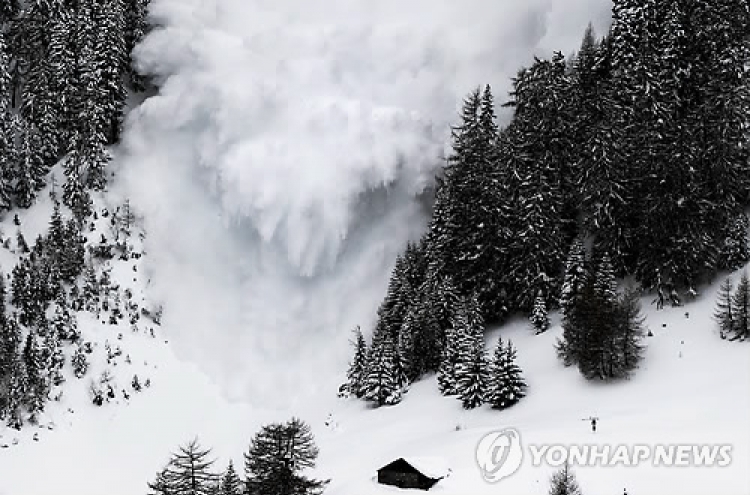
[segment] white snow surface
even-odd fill
[[[463,96],[479,84],[492,83],[499,103],[505,100],[511,77],[536,54],[547,55],[554,49],[575,50],[590,19],[603,31],[607,24],[610,5],[606,0],[470,0],[466,2],[330,0],[272,2],[265,0],[153,0],[151,15],[160,27],[137,50],[138,63],[161,80],[161,92],[130,114],[119,165],[123,195],[131,196],[147,218],[149,261],[156,271],[155,286],[169,307],[164,319],[179,330],[171,339],[179,355],[196,363],[234,399],[284,406],[324,393],[338,379],[349,354],[349,331],[359,323],[367,332],[396,256],[410,239],[419,238],[427,222],[421,195],[442,163]],[[269,363],[278,363],[274,375],[267,372]]]
[[[434,376],[416,383],[398,406],[372,409],[357,399],[337,399],[333,389],[307,403],[276,410],[246,402],[230,402],[221,392],[221,387],[190,362],[177,358],[171,346],[152,339],[131,339],[126,350],[154,365],[149,372],[153,385],[122,406],[93,407],[87,397],[68,397],[63,404],[52,403],[48,416],[56,419],[55,431],[31,428],[20,432],[4,430],[0,443],[18,438],[18,444],[0,451],[0,491],[13,495],[45,495],[55,493],[83,495],[129,495],[146,493],[145,484],[161,468],[178,445],[198,436],[204,445],[213,447],[218,469],[223,469],[231,458],[240,470],[251,437],[263,423],[283,420],[294,414],[310,423],[320,449],[319,465],[310,475],[332,479],[326,495],[373,495],[398,492],[395,488],[376,484],[376,469],[400,457],[439,457],[452,471],[431,490],[450,495],[509,493],[528,495],[546,495],[554,466],[533,467],[527,457],[517,473],[495,485],[484,482],[475,462],[475,448],[483,434],[509,426],[520,430],[522,444],[607,445],[733,444],[730,467],[658,467],[647,462],[636,466],[573,468],[585,493],[621,494],[624,488],[632,495],[660,495],[664,493],[742,495],[750,494],[750,393],[750,343],[722,341],[710,316],[718,284],[704,289],[703,299],[685,306],[656,311],[645,298],[647,324],[655,334],[647,339],[646,359],[631,379],[609,384],[585,381],[575,368],[566,368],[555,358],[554,341],[562,334],[555,314],[551,330],[536,336],[522,319],[487,333],[487,344],[493,345],[498,335],[512,339],[529,386],[529,395],[516,406],[501,412],[484,407],[464,412],[458,399],[440,396]],[[592,434],[587,417],[598,416],[598,431]],[[76,414],[65,414],[65,407],[74,407]],[[167,326],[160,335],[178,331]],[[267,374],[280,371],[268,364]],[[38,443],[30,438],[38,431]]]
[[[610,4],[602,0],[469,0],[464,2],[384,1],[153,0],[152,17],[162,25],[138,50],[139,63],[162,77],[163,90],[132,113],[115,166],[114,197],[130,197],[146,218],[146,254],[138,269],[167,310],[156,338],[129,334],[123,344],[153,385],[122,405],[96,408],[81,389],[50,405],[42,426],[54,422],[55,428],[0,431],[0,493],[11,495],[133,495],[146,493],[146,485],[177,447],[196,436],[213,450],[221,470],[231,458],[239,469],[251,437],[263,423],[298,416],[310,423],[321,451],[314,476],[333,479],[325,495],[363,495],[399,492],[374,482],[377,468],[400,457],[441,457],[452,472],[431,490],[442,494],[547,494],[552,467],[534,468],[526,461],[518,473],[494,486],[481,480],[473,452],[482,435],[505,426],[519,429],[524,443],[605,444],[732,443],[732,465],[724,468],[671,468],[650,466],[574,469],[585,493],[645,495],[750,494],[750,354],[747,343],[721,341],[711,318],[717,284],[705,288],[698,302],[657,312],[643,299],[652,331],[644,363],[632,379],[612,384],[585,381],[574,368],[564,368],[555,356],[554,344],[561,332],[557,319],[545,334],[535,336],[522,320],[488,332],[487,345],[493,345],[499,333],[513,341],[530,388],[526,399],[507,411],[463,410],[458,400],[439,396],[434,376],[415,384],[399,406],[374,409],[359,401],[335,398],[350,354],[349,328],[360,323],[367,331],[397,252],[424,230],[425,216],[418,197],[440,163],[461,96],[478,84],[491,82],[501,102],[511,75],[535,53],[574,49],[589,19],[603,28]],[[112,331],[94,321],[81,321],[82,332],[99,342],[112,337]],[[45,228],[49,212],[22,221],[26,228]],[[593,435],[585,418],[598,416],[598,432]],[[130,281],[125,269],[113,277]]]

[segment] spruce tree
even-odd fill
[[[743,266],[750,258],[750,250],[748,247],[748,228],[750,228],[747,216],[743,211],[728,221],[728,224],[724,231],[724,242],[721,251],[720,260],[720,267],[729,270],[735,270]]]
[[[48,388],[47,382],[44,376],[48,373],[44,368],[42,363],[36,335],[34,332],[29,332],[27,336],[26,342],[22,353],[22,357],[26,373],[28,389],[27,407],[32,414],[42,411],[47,400]]]
[[[594,258],[593,262],[594,266],[594,290],[598,298],[609,304],[614,303],[617,299],[617,281],[611,261],[607,253],[603,253],[599,256]]]
[[[212,450],[200,447],[198,440],[194,439],[185,445],[180,447],[178,452],[173,455],[163,474],[163,479],[168,489],[168,493],[178,495],[213,495],[217,476],[210,471],[214,461],[209,459]]]
[[[230,460],[229,464],[222,478],[218,495],[243,495],[244,489],[243,491],[242,483],[234,468],[232,460]]]
[[[52,328],[59,338],[74,343],[80,339],[80,333],[77,327],[77,319],[74,311],[72,312],[67,298],[64,291],[59,291],[58,296],[55,302],[55,310],[52,322]]]
[[[497,175],[496,159],[497,155],[497,130],[491,92],[488,86],[482,93],[478,88],[467,97],[463,106],[460,124],[453,129],[453,152],[438,186],[433,214],[427,239],[427,253],[431,273],[436,280],[447,277],[455,282],[459,293],[476,293],[484,316],[492,319],[505,315],[505,304],[501,297],[499,284],[503,277],[502,227],[501,206],[499,195],[502,183]],[[433,371],[439,366],[439,357]]]
[[[586,251],[582,237],[577,237],[571,245],[566,263],[565,272],[562,285],[560,299],[560,307],[563,318],[565,317],[574,301],[579,294],[585,282],[587,276],[586,269]]]
[[[3,318],[3,322],[0,326],[0,381],[6,378],[10,377],[20,357],[21,332],[16,320],[11,316]]]
[[[642,342],[645,333],[644,318],[641,313],[640,296],[640,291],[634,288],[628,288],[623,293],[618,303],[619,323],[616,328],[617,329],[616,344],[619,350],[617,359],[613,358],[614,364],[608,375],[612,377],[627,377],[638,365],[642,359],[644,350]]]
[[[79,150],[74,149],[69,155],[65,163],[65,169],[66,181],[63,186],[63,203],[71,209],[77,219],[81,221],[90,215],[92,210],[92,202],[89,194],[84,185],[83,181],[82,172],[85,168],[85,163],[84,158]]]
[[[12,182],[15,178],[14,174],[16,155],[15,133],[13,127],[14,122],[11,103],[12,82],[10,72],[10,59],[7,49],[4,33],[0,31],[0,210],[7,210],[11,208],[13,196]]]
[[[472,409],[482,404],[484,399],[484,394],[487,384],[487,366],[484,347],[484,327],[480,312],[478,303],[475,298],[464,298],[458,309],[455,329],[457,341],[457,361],[455,371],[456,388],[460,399],[465,409]]]
[[[713,317],[718,324],[721,338],[724,339],[733,332],[735,325],[735,317],[733,303],[733,285],[730,278],[727,277],[722,283],[719,289],[718,299]]]
[[[354,355],[347,372],[347,378],[346,389],[348,393],[358,397],[362,397],[362,388],[367,368],[367,346],[363,335],[358,325],[354,331],[354,340],[352,343],[355,348]]]
[[[398,404],[401,399],[401,388],[398,383],[399,379],[397,375],[397,350],[392,337],[385,329],[378,327],[374,332],[367,363],[367,368],[362,387],[362,396],[365,400],[375,402],[378,406]]]
[[[516,363],[516,351],[509,340],[505,347],[501,338],[499,338],[489,369],[488,387],[486,396],[486,400],[494,409],[505,409],[515,404],[525,396],[527,386],[522,376],[521,370]]]
[[[425,294],[420,292],[418,298],[413,301],[408,310],[402,329],[403,334],[401,338],[402,346],[401,353],[404,363],[408,366],[407,375],[410,381],[414,381],[426,373],[435,371],[439,368],[442,356],[441,335],[441,330],[433,303],[436,299],[430,298]]]
[[[549,328],[550,324],[549,318],[548,316],[546,302],[543,294],[540,290],[535,300],[533,309],[530,317],[530,321],[536,334],[544,333]]]
[[[512,209],[505,227],[511,231],[505,244],[509,265],[504,276],[508,281],[513,306],[528,313],[532,310],[535,296],[540,289],[546,294],[559,294],[559,276],[563,271],[570,231],[575,219],[565,203],[577,195],[577,188],[567,180],[573,173],[572,167],[575,144],[571,130],[571,113],[567,104],[571,83],[563,56],[557,52],[550,60],[536,59],[530,67],[521,70],[513,82],[512,100],[505,105],[515,108],[514,118],[503,133],[501,153],[501,167],[510,171],[505,179],[508,184]]]
[[[747,272],[743,272],[738,283],[733,299],[735,311],[734,339],[745,339],[750,337],[750,279]]]
[[[551,485],[549,495],[583,495],[574,474],[567,463],[561,469],[552,476],[551,481]]]
[[[328,482],[308,478],[300,473],[305,469],[314,468],[319,451],[309,426],[296,417],[285,423],[275,423],[264,426],[255,436],[245,457],[245,470],[248,495],[287,495],[292,493],[302,495],[314,495],[322,493]]]
[[[459,361],[458,345],[460,344],[459,337],[468,324],[466,320],[466,316],[464,312],[458,312],[454,318],[454,326],[447,331],[446,342],[440,367],[439,366],[437,378],[440,392],[444,395],[456,395],[458,392],[456,377],[456,367]]]
[[[34,128],[24,124],[20,118],[16,118],[14,124],[17,130],[20,135],[19,139],[20,145],[16,157],[16,169],[14,174],[16,179],[14,194],[15,203],[22,208],[27,208],[31,206],[36,197],[37,181],[43,179],[44,170],[43,167],[43,158],[40,154],[38,143],[36,142],[37,132]]]

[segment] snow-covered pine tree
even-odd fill
[[[55,76],[49,55],[49,41],[52,25],[56,20],[60,20],[67,8],[63,4],[63,0],[51,0],[43,2],[32,2],[24,9],[23,18],[20,28],[20,35],[25,46],[18,54],[20,64],[24,66],[20,109],[23,119],[28,123],[28,127],[39,131],[39,142],[30,147],[42,156],[42,163],[45,170],[59,157],[59,139],[58,132],[60,116],[59,112],[60,100],[54,90]]]
[[[459,398],[465,409],[472,409],[481,405],[484,400],[484,396],[487,385],[487,363],[484,346],[484,327],[477,298],[464,298],[457,309],[459,315],[463,312],[466,316],[457,316],[457,324],[455,328],[457,349],[458,356],[455,371],[456,386]],[[467,322],[464,327],[459,326],[463,321]]]
[[[244,492],[242,483],[234,468],[232,460],[231,459],[222,477],[218,495],[243,495]]]
[[[644,346],[642,344],[642,340],[645,334],[644,318],[641,312],[640,293],[638,289],[630,287],[624,291],[618,302],[619,325],[616,326],[617,332],[615,339],[617,349],[614,353],[617,357],[611,357],[612,367],[608,374],[611,377],[627,377],[638,365],[643,357]]]
[[[10,58],[8,54],[4,33],[0,32],[0,210],[7,210],[11,208],[13,195],[12,184],[14,178],[16,151],[13,127],[13,120],[11,102],[11,94],[12,88],[10,72]]]
[[[312,479],[300,474],[303,470],[315,467],[316,461],[319,451],[315,443],[309,425],[297,418],[293,418],[284,424],[276,423],[266,425],[256,434],[245,457],[246,493],[250,495],[285,495],[289,494],[308,495],[318,495],[324,490],[328,481]]]
[[[21,117],[16,117],[13,124],[15,131],[19,137],[16,138],[20,144],[16,157],[16,166],[14,174],[16,181],[14,191],[14,199],[16,204],[22,208],[27,208],[31,206],[36,197],[37,179],[40,175],[43,176],[43,159],[40,153],[38,144],[35,140],[35,135],[36,131],[31,127],[25,124]]]
[[[9,427],[20,430],[24,423],[24,407],[27,405],[30,394],[26,371],[23,359],[17,359],[11,368],[11,372],[7,382],[7,387],[5,390],[5,403],[7,423]]]
[[[527,386],[522,376],[522,372],[516,361],[516,351],[509,340],[505,347],[501,338],[499,338],[489,368],[489,374],[486,400],[494,409],[505,409],[515,404],[525,396]]]
[[[418,295],[409,307],[402,329],[402,334],[400,340],[402,344],[401,351],[402,361],[407,367],[407,376],[410,381],[414,381],[424,374],[429,372],[436,371],[439,367],[442,351],[440,338],[442,333],[437,318],[437,311],[433,305],[437,298],[430,298],[422,292],[423,287]]]
[[[601,300],[611,304],[617,301],[617,282],[611,260],[607,253],[602,253],[593,259],[594,281],[594,288],[596,296]]]
[[[464,102],[460,124],[453,128],[453,152],[438,187],[433,214],[426,242],[430,271],[436,281],[448,276],[457,286],[458,292],[463,294],[476,293],[484,316],[494,318],[502,316],[504,306],[498,285],[503,278],[500,236],[502,232],[498,194],[502,182],[498,180],[496,163],[497,149],[497,130],[491,92],[488,86],[482,94],[478,88],[470,93]],[[439,355],[434,369],[439,366]]]
[[[58,333],[54,331],[48,331],[43,334],[42,345],[40,351],[40,355],[43,369],[47,370],[46,379],[48,383],[47,389],[57,386],[64,382],[62,372],[65,362],[65,358]],[[46,316],[42,319],[46,322]]]
[[[750,337],[750,279],[747,272],[743,272],[738,283],[733,299],[735,311],[735,316],[734,335],[732,340],[739,339],[744,340]]]
[[[95,28],[93,50],[83,78],[94,79],[86,83],[88,88],[93,81],[95,89],[90,98],[96,106],[95,114],[97,125],[93,134],[83,138],[91,150],[109,143],[115,143],[119,138],[119,133],[126,94],[123,78],[128,58],[126,51],[125,14],[123,0],[110,0],[106,4],[98,2],[93,3],[92,17]]]
[[[23,362],[25,367],[28,387],[28,393],[26,405],[29,411],[32,415],[42,411],[46,402],[49,389],[46,378],[47,372],[44,368],[42,363],[36,334],[34,331],[30,331],[27,336],[22,355]]]
[[[83,378],[88,370],[89,363],[86,354],[82,345],[77,345],[73,353],[71,360],[71,364],[75,376],[80,379]]]
[[[546,301],[542,292],[540,290],[535,299],[533,309],[530,316],[530,320],[532,327],[537,335],[544,332],[549,328],[550,324],[547,308]]]
[[[171,494],[200,495],[215,495],[214,491],[217,475],[211,472],[214,461],[209,459],[211,449],[203,449],[199,444],[198,440],[194,439],[184,446],[180,446],[178,452],[174,454],[163,474],[163,478]]]
[[[55,310],[52,322],[52,328],[59,338],[74,343],[79,341],[81,335],[77,327],[77,319],[75,313],[71,311],[68,298],[66,296],[64,291],[59,291],[58,296],[55,302]]]
[[[402,392],[398,382],[396,362],[398,358],[395,343],[390,333],[382,327],[377,327],[374,332],[368,357],[367,368],[362,387],[362,396],[365,400],[374,402],[379,406],[396,404],[400,402]]]
[[[457,380],[456,369],[461,359],[460,352],[460,346],[467,330],[472,324],[483,325],[480,313],[470,315],[465,298],[458,298],[453,304],[451,310],[451,317],[450,326],[445,330],[445,334],[441,364],[438,370],[438,383],[440,391],[444,395],[459,395],[459,390]]]
[[[733,303],[733,285],[731,280],[728,276],[722,283],[719,289],[718,299],[713,317],[718,324],[721,338],[724,339],[733,332],[735,325],[735,319]]]
[[[158,472],[154,481],[148,483],[147,485],[149,489],[149,495],[173,495],[174,492],[171,491],[168,483],[166,477],[167,467]]]
[[[67,7],[62,7],[50,18],[48,30],[49,42],[46,58],[47,67],[51,70],[50,83],[50,90],[55,97],[54,103],[56,112],[55,135],[57,142],[58,154],[63,155],[69,151],[72,144],[77,142],[79,129],[82,124],[78,121],[82,95],[79,90],[77,58],[79,54],[76,50],[77,20],[75,9]]]
[[[81,233],[80,223],[76,219],[72,218],[65,223],[64,233],[65,241],[60,256],[60,264],[59,268],[62,279],[71,284],[83,271],[85,262],[86,244],[86,238]]]
[[[549,495],[583,495],[574,474],[566,462],[565,465],[551,477],[551,485]]]
[[[578,192],[566,178],[571,176],[575,143],[570,110],[568,104],[571,83],[563,56],[557,52],[550,60],[536,59],[530,67],[522,69],[513,81],[512,100],[505,105],[515,107],[514,119],[503,132],[502,168],[511,170],[506,179],[509,184],[512,209],[504,228],[512,230],[506,241],[509,266],[502,276],[508,279],[509,294],[513,296],[513,306],[528,313],[532,310],[535,296],[540,289],[546,294],[559,294],[559,276],[563,271],[569,241],[567,233],[575,220],[565,203],[569,201],[575,203]]]
[[[4,383],[11,375],[13,370],[20,358],[20,346],[22,337],[19,326],[13,316],[4,316],[0,329],[0,382]]]
[[[84,158],[78,149],[73,149],[66,160],[64,165],[65,170],[66,180],[63,186],[63,192],[62,199],[64,204],[70,208],[77,219],[81,221],[90,215],[92,210],[92,202],[88,192],[84,186],[81,173],[85,168]]]
[[[584,242],[580,235],[572,242],[566,263],[565,272],[561,289],[560,299],[559,303],[562,316],[565,317],[571,306],[583,287],[587,276],[586,267],[586,252]]]
[[[16,243],[18,250],[20,254],[28,254],[30,251],[28,244],[25,238],[19,229],[16,236]]]
[[[60,205],[58,201],[54,201],[53,211],[50,220],[45,245],[51,252],[54,256],[59,257],[63,250],[66,240],[66,234],[60,209]]]
[[[354,355],[347,371],[347,378],[346,389],[347,393],[358,397],[362,397],[362,388],[363,382],[367,368],[367,346],[361,330],[358,325],[354,330],[354,339],[352,343],[355,348]]]
[[[750,227],[747,216],[744,212],[741,212],[728,221],[728,225],[725,231],[725,238],[719,258],[720,262],[720,267],[729,270],[735,270],[743,266],[750,258],[750,250],[748,246],[748,230]]]

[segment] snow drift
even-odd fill
[[[499,101],[505,97],[510,77],[534,55],[575,48],[588,21],[606,26],[610,4],[603,0],[469,0],[465,2],[330,0],[273,2],[266,0],[153,0],[151,15],[158,27],[137,50],[138,64],[161,80],[161,91],[130,114],[117,173],[122,190],[144,214],[147,223],[149,259],[154,272],[152,282],[165,299],[171,339],[181,355],[198,363],[231,394],[267,404],[288,405],[290,397],[304,398],[308,393],[332,393],[349,353],[348,330],[357,323],[369,326],[395,257],[407,240],[419,237],[427,222],[422,196],[444,158],[449,132],[464,93],[479,84],[492,83]]]

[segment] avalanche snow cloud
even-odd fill
[[[577,46],[587,22],[606,28],[610,4],[605,0],[285,0],[152,0],[151,17],[158,27],[137,50],[137,63],[160,81],[160,92],[129,114],[118,174],[123,194],[130,197],[146,218],[153,287],[165,299],[168,336],[181,354],[203,368],[231,394],[281,406],[312,393],[333,394],[347,361],[349,329],[359,323],[368,331],[395,257],[409,239],[417,239],[426,226],[425,202],[435,172],[444,163],[450,124],[455,122],[462,96],[478,84],[492,83],[498,100],[504,99],[512,75],[535,54],[546,55],[557,49],[570,52]]]

